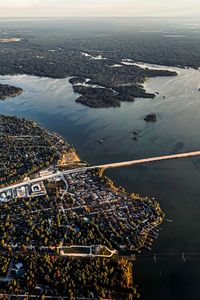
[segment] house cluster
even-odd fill
[[[70,148],[62,138],[55,133],[49,132],[39,127],[33,122],[15,117],[0,115],[0,129],[1,133],[0,138],[0,154],[1,158],[0,165],[0,185],[8,185],[9,183],[18,181],[23,179],[25,175],[28,175],[48,166],[52,163],[56,163],[61,156],[62,151],[67,152]]]
[[[46,193],[47,193],[43,182],[41,181],[36,183],[28,185],[24,185],[20,187],[16,188],[10,189],[2,193],[0,193],[0,202],[7,202],[14,198],[31,198],[46,195]]]
[[[133,250],[142,247],[150,231],[161,222],[161,215],[159,206],[155,206],[153,201],[149,200],[149,199],[135,200],[129,195],[107,185],[104,181],[104,177],[100,177],[91,171],[88,171],[84,173],[73,173],[66,176],[68,187],[68,191],[74,199],[72,206],[66,203],[64,204],[64,208],[68,210],[70,206],[72,211],[82,218],[93,219],[106,238],[110,240],[113,245],[120,249]]]
[[[12,207],[4,207],[5,211],[5,216],[15,209],[15,213],[17,213],[19,205],[24,213],[27,209],[29,216],[28,220],[12,218],[9,224],[5,218],[5,224],[9,225],[11,230],[16,226],[18,235],[14,242],[27,243],[28,246],[31,238],[33,244],[48,245],[56,245],[60,243],[64,245],[70,245],[75,244],[84,246],[101,244],[127,253],[131,253],[136,250],[144,246],[152,231],[156,227],[161,223],[163,215],[159,206],[156,202],[149,199],[135,198],[119,189],[115,188],[110,180],[104,176],[100,176],[97,170],[82,171],[67,173],[62,176],[56,176],[46,180],[47,182],[40,181],[8,190],[0,194],[0,203],[6,202],[12,199],[17,198],[21,201],[11,202]],[[56,186],[56,193],[53,193],[49,185],[53,179],[55,183],[59,180]],[[32,197],[33,201],[29,201]]]

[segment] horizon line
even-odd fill
[[[158,19],[171,19],[196,18],[200,18],[197,16],[154,16],[148,15],[150,16],[30,16],[32,17],[26,16],[28,17],[22,16],[0,16],[0,21],[3,19],[78,19],[76,18],[81,19],[111,19],[109,18],[116,19],[139,19],[145,19],[149,18]]]

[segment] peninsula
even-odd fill
[[[117,299],[134,299],[137,293],[134,287],[132,275],[132,262],[135,253],[139,252],[141,248],[149,249],[154,237],[158,235],[158,225],[162,222],[164,215],[158,203],[154,199],[142,198],[136,194],[128,195],[123,188],[117,188],[111,180],[103,175],[103,169],[89,168],[86,163],[81,162],[74,149],[65,142],[63,138],[40,127],[36,123],[23,119],[1,115],[0,120],[1,133],[0,137],[2,162],[1,160],[1,168],[0,208],[2,213],[0,228],[0,286],[13,294],[25,293],[37,295],[42,293],[53,296],[67,296],[73,299],[80,297],[90,297],[92,292],[95,298],[104,297],[117,297]],[[38,290],[38,281],[41,285]],[[87,287],[84,291],[81,287]]]

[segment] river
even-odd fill
[[[91,109],[75,102],[76,96],[67,79],[53,79],[22,75],[16,76],[0,76],[0,82],[24,88],[24,93],[18,97],[0,102],[1,113],[22,116],[38,122],[43,126],[64,136],[76,148],[82,159],[92,164],[99,164],[190,151],[200,150],[200,91],[200,74],[199,70],[170,68],[178,71],[178,77],[162,77],[149,79],[144,85],[148,92],[160,92],[155,99],[138,99],[133,103],[122,103],[121,108],[98,109]],[[158,239],[154,241],[151,252],[143,252],[136,262],[134,272],[135,276],[134,281],[138,285],[142,300],[195,300],[200,298],[200,196],[200,159],[196,158],[182,160],[158,162],[151,164],[111,170],[106,173],[119,185],[123,185],[128,191],[157,198],[166,215],[167,220],[162,224]],[[156,123],[145,123],[144,117],[151,112],[156,113],[158,118]],[[138,141],[133,140],[133,131],[139,131]],[[97,143],[100,139],[105,141],[101,144]]]

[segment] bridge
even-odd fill
[[[200,156],[200,151],[192,151],[194,152],[189,152],[185,153],[168,155],[155,157],[140,159],[121,162],[105,164],[101,165],[82,167],[70,170],[63,171],[59,171],[46,176],[37,177],[31,180],[24,181],[7,187],[3,188],[0,189],[0,193],[6,192],[6,191],[24,186],[25,185],[32,184],[37,182],[54,178],[59,177],[63,178],[61,177],[64,175],[75,173],[84,172],[88,170],[97,169],[97,168],[104,169],[114,168],[125,167],[134,165],[143,164],[160,161],[176,159],[180,159],[194,157]]]
[[[154,261],[154,263],[165,261],[166,262],[179,262],[184,263],[187,261],[189,261],[200,260],[200,253],[198,252],[183,252],[181,253],[154,253],[138,254],[137,256],[137,260],[142,261],[147,261],[149,262]]]
[[[189,152],[185,153],[168,155],[156,157],[141,159],[133,160],[122,162],[113,163],[96,166],[96,168],[100,168],[104,169],[113,168],[124,167],[138,164],[142,164],[154,162],[166,160],[178,159],[185,158],[200,156],[200,151],[192,151],[194,152]]]

